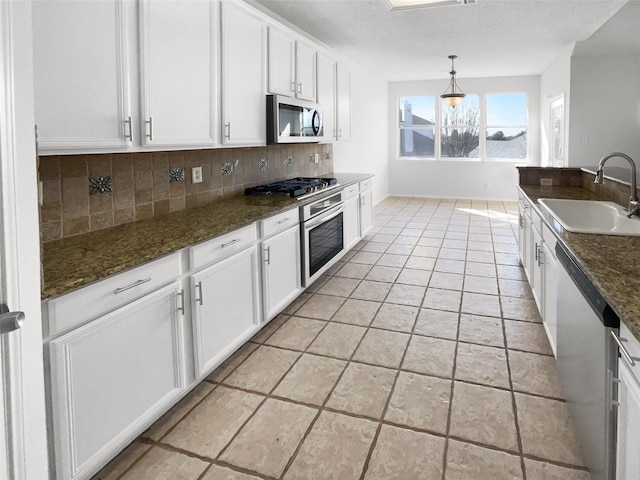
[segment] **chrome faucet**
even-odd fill
[[[594,183],[599,184],[603,184],[603,169],[604,165],[610,158],[617,157],[623,158],[629,162],[631,169],[631,189],[628,208],[627,211],[627,217],[631,217],[633,215],[640,216],[640,203],[638,200],[636,193],[636,165],[633,159],[624,153],[618,152],[613,152],[606,155],[600,160],[597,172],[596,173]]]

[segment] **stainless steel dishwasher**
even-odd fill
[[[562,390],[567,403],[570,415],[583,451],[584,458],[594,480],[614,480],[615,474],[616,410],[612,407],[614,391],[613,380],[617,375],[617,352],[611,340],[611,331],[619,331],[620,321],[617,315],[558,242],[556,252],[558,260],[563,267],[558,269],[557,364],[558,374]]]

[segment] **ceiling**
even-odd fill
[[[539,75],[569,44],[586,40],[626,4],[628,0],[479,0],[475,3],[391,11],[386,0],[253,0],[252,3],[286,21],[390,81],[403,81],[447,78],[451,63],[447,55],[457,54],[456,66],[459,78],[529,75]],[[628,27],[610,28],[603,37],[610,51],[621,42],[640,51],[640,8],[640,0],[630,0],[629,10],[635,17],[627,15],[622,19]],[[582,47],[588,53],[589,45]]]

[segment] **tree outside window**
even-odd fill
[[[467,95],[461,104],[455,107],[451,107],[442,100],[441,156],[452,158],[479,158],[480,110],[478,95]]]

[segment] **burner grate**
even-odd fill
[[[293,198],[323,190],[337,184],[337,179],[333,178],[321,178],[297,177],[291,179],[267,184],[255,187],[247,188],[244,195],[250,195],[257,196],[261,195],[288,196]]]

